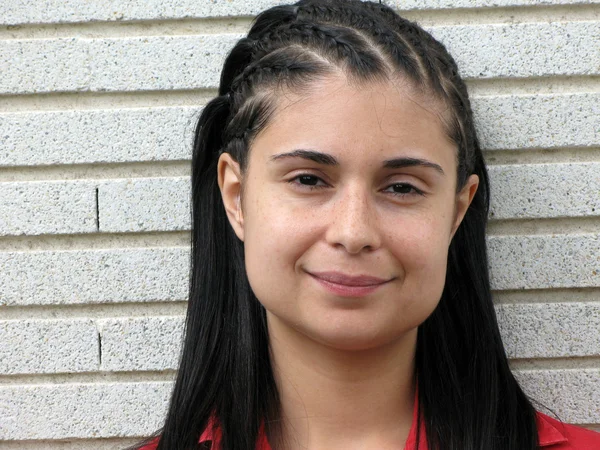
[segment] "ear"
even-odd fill
[[[471,203],[478,188],[479,182],[479,177],[473,173],[468,179],[460,192],[456,195],[455,216],[451,232],[450,239],[452,239],[463,219],[467,210]]]
[[[239,163],[233,159],[229,153],[223,153],[219,158],[217,167],[218,177],[218,183],[227,216],[232,227],[238,238],[243,241],[244,240],[243,215],[241,205],[241,197],[242,177]]]

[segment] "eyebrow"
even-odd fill
[[[300,158],[312,161],[321,164],[329,166],[339,166],[339,162],[334,156],[324,153],[312,150],[298,149],[290,152],[277,154],[270,157],[270,161],[293,158]],[[389,169],[394,169],[418,166],[431,168],[443,175],[445,174],[441,166],[430,161],[418,158],[406,157],[400,157],[387,160],[384,160],[383,167]]]

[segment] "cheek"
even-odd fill
[[[435,308],[441,296],[445,284],[450,228],[451,230],[450,219],[444,215],[432,215],[428,217],[421,216],[413,221],[405,221],[404,226],[404,232],[398,235],[395,243],[390,246],[395,257],[399,261],[402,268],[404,277],[403,286],[407,301],[405,307],[414,312],[419,312],[419,320],[424,320]]]
[[[425,270],[431,266],[436,267],[441,259],[445,261],[450,241],[451,223],[450,213],[441,209],[431,209],[427,211],[405,216],[394,222],[393,227],[396,231],[389,234],[392,240],[390,245],[400,261],[416,269]],[[388,227],[392,226],[391,222]]]
[[[296,265],[302,255],[312,244],[314,240],[314,222],[287,205],[276,197],[265,192],[256,194],[252,198],[259,199],[250,204],[244,216],[244,242],[246,269],[250,284],[257,298],[263,303],[269,303],[269,298],[276,298],[283,299],[289,296],[290,289],[294,289]]]

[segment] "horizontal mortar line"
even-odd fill
[[[37,24],[4,25],[0,26],[0,39],[36,39],[80,36],[85,37],[120,37],[166,35],[175,35],[237,33],[246,33],[249,29],[253,17],[242,15],[234,17],[222,17],[212,18],[204,17],[180,19],[176,18],[108,21],[72,22]],[[402,16],[426,26],[470,25],[522,23],[590,21],[597,20],[600,15],[600,5],[592,4],[582,4],[580,5],[528,5],[509,7],[484,7],[441,9],[399,10]]]
[[[60,251],[65,250],[81,250],[116,249],[120,250],[171,247],[176,248],[190,248],[190,231],[162,231],[158,232],[116,233],[100,233],[57,235],[17,236],[0,236],[0,252]]]
[[[38,24],[27,24],[7,26],[0,26],[0,39],[13,40],[45,39],[78,37],[83,38],[143,37],[160,36],[174,36],[222,34],[244,34],[248,32],[253,18],[245,16],[236,17],[181,19],[164,19],[120,21],[100,21]]]
[[[501,70],[499,70],[501,74],[488,78],[476,75],[463,75],[462,78],[466,85],[482,86],[478,92],[470,92],[471,97],[503,96],[510,97],[527,96],[533,94],[573,94],[584,93],[593,94],[598,93],[597,83],[595,80],[598,76],[594,67],[594,73],[585,75],[568,73],[564,74],[510,76],[508,75],[503,75]],[[561,87],[561,80],[567,78],[572,78],[574,79],[572,92],[565,87]],[[586,80],[590,80],[588,85],[578,86],[577,79]],[[491,86],[489,93],[481,92],[487,85]],[[559,85],[553,86],[551,82],[555,77],[558,81]],[[515,85],[514,92],[510,90],[511,83]],[[531,91],[527,90],[527,86],[531,86]],[[543,84],[544,80],[548,81],[547,85]],[[568,86],[567,82],[562,83]],[[529,80],[535,80],[530,83]]]
[[[528,358],[518,359],[510,358],[509,362],[511,369],[521,371],[558,370],[566,370],[595,369],[600,370],[600,356],[591,356],[587,357],[570,357],[548,358]]]
[[[167,382],[173,382],[176,370],[166,370],[164,371],[135,371],[113,372],[93,372],[60,374],[28,374],[0,375],[0,386],[10,386],[55,385],[83,384],[92,383],[99,385],[111,383]],[[569,358],[541,358],[513,359],[509,361],[512,369],[520,371],[559,370],[600,369],[600,357],[571,357]]]
[[[490,220],[487,231],[489,236],[499,237],[510,236],[537,236],[541,235],[545,236],[562,235],[596,235],[600,234],[600,216],[594,217],[584,217],[539,218]]]
[[[423,26],[486,25],[521,23],[568,22],[599,20],[600,14],[600,4],[580,4],[578,5],[529,5],[498,7],[481,7],[413,10],[406,11],[398,10],[402,16],[417,22]]]
[[[164,317],[175,318],[183,318],[187,310],[187,301],[166,301],[164,302],[140,302],[105,304],[73,304],[4,306],[0,308],[0,320],[54,320],[87,319],[95,320],[160,318]],[[555,289],[523,291],[497,291],[493,292],[494,304],[503,306],[510,305],[518,306],[555,303],[583,303],[600,307],[600,289],[595,288],[587,289]]]
[[[558,94],[562,95],[588,93],[586,94],[596,94],[600,93],[600,76],[596,75],[559,75],[555,76],[534,76],[522,78],[470,78],[464,81],[468,88],[470,98],[474,99],[479,98],[504,96],[508,97],[523,96]]]
[[[121,438],[117,437],[111,438],[96,438],[90,437],[88,438],[75,438],[45,439],[33,440],[29,439],[25,440],[4,440],[0,439],[0,447],[4,450],[11,450],[15,449],[24,450],[31,449],[60,450],[75,449],[80,450],[104,448],[104,446],[112,448],[118,448],[122,449],[128,446],[135,444],[145,438],[139,437]]]
[[[572,163],[595,162],[600,162],[600,147],[595,146],[593,147],[566,147],[538,149],[502,150],[484,150],[483,152],[486,163],[489,167],[505,165],[542,164],[561,164]]]
[[[185,230],[172,231],[140,232],[106,233],[55,234],[8,236],[0,236],[0,252],[21,252],[44,251],[76,250],[113,249],[168,247],[180,247],[189,248],[190,242],[190,230]],[[516,219],[491,221],[488,225],[488,235],[496,237],[523,236],[583,235],[597,235],[600,231],[600,217],[571,217],[564,218]]]
[[[46,93],[0,94],[0,113],[78,110],[106,110],[159,107],[182,106],[200,107],[219,94],[217,89],[209,88],[195,89],[158,90],[116,91],[50,92]],[[553,76],[518,78],[470,78],[465,80],[471,99],[490,97],[505,96],[511,97],[520,96],[543,95],[596,94],[600,93],[600,76],[593,75],[589,76]]]
[[[5,182],[65,181],[72,180],[112,180],[138,178],[181,177],[189,177],[191,173],[191,160],[182,160],[180,161],[159,161],[115,163],[74,164],[21,166],[0,166],[0,183]]]
[[[4,113],[28,111],[30,112],[76,110],[95,110],[100,109],[105,110],[159,107],[188,106],[199,107],[204,105],[218,94],[216,89],[182,89],[178,90],[117,91],[113,92],[98,92],[94,91],[78,92],[60,92],[37,94],[20,94],[0,95],[0,114]]]
[[[115,303],[109,304],[74,304],[46,305],[29,305],[7,306],[0,307],[0,320],[34,320],[91,319],[132,319],[158,317],[184,317],[187,309],[187,302],[178,301],[166,302]]]
[[[109,383],[125,383],[173,381],[176,373],[175,370],[168,369],[163,371],[134,371],[112,372],[96,372],[74,373],[44,374],[28,374],[0,375],[0,389],[4,386],[27,385],[25,386],[38,385],[62,385],[86,383],[94,383],[99,385]]]
[[[492,292],[494,304],[499,305],[514,305],[516,306],[551,303],[585,303],[600,306],[600,288],[556,288],[554,289],[509,290],[499,291],[497,290]]]

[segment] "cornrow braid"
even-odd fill
[[[389,7],[383,4],[365,2],[365,7],[383,20],[386,26],[394,29],[396,34],[406,45],[414,56],[418,63],[420,70],[418,80],[435,89],[439,86],[439,74],[437,73],[439,68],[432,57],[431,52],[436,46],[442,46],[438,42],[434,40],[430,34],[425,31],[415,23],[399,16]]]
[[[244,68],[269,52],[277,49],[285,45],[298,44],[306,46],[312,46],[314,50],[321,50],[330,57],[335,56],[331,61],[335,63],[345,57],[355,58],[351,62],[363,62],[358,56],[364,58],[367,74],[369,73],[369,66],[373,66],[372,70],[380,70],[376,56],[369,53],[366,43],[358,42],[360,38],[354,30],[342,30],[338,27],[327,27],[328,24],[319,24],[311,18],[304,20],[299,16],[300,6],[284,5],[271,8],[258,16],[246,38],[241,39],[231,51],[225,63],[222,73],[219,91],[221,95],[231,89],[234,79],[240,75]],[[323,45],[323,38],[330,41],[329,47]]]
[[[350,27],[378,51],[382,51],[377,47],[381,47],[392,57],[391,66],[393,71],[397,70],[395,65],[399,65],[403,73],[414,79],[419,79],[419,61],[418,56],[411,44],[403,39],[401,35],[390,30],[382,19],[370,11],[365,11],[363,2],[350,0],[342,4],[331,2],[318,2],[310,1],[300,2],[298,8],[298,17]],[[383,58],[388,59],[384,51]]]
[[[334,25],[317,23],[300,19],[294,22],[273,29],[257,40],[258,47],[268,51],[270,44],[280,42],[284,43],[298,41],[302,44],[321,51],[334,62],[348,58],[359,64],[359,68],[350,70],[358,72],[358,75],[368,75],[382,70],[381,62],[373,51],[350,29]]]

